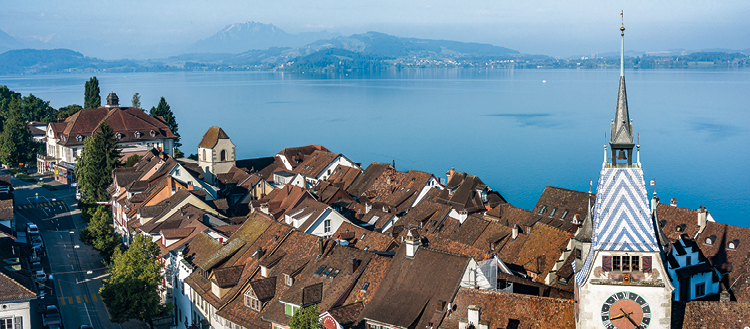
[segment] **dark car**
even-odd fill
[[[92,329],[94,328],[90,325],[83,325],[79,326],[79,329]]]

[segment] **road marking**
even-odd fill
[[[57,281],[57,286],[60,292],[59,296],[62,298],[64,298],[63,292],[61,286],[59,279],[55,280]]]
[[[79,295],[76,296],[76,301],[77,303],[81,303],[81,296]]]
[[[83,295],[84,301],[85,303],[89,303],[88,297],[87,295]]]
[[[61,306],[65,306],[66,305],[65,300],[65,298],[59,298],[59,301]]]
[[[92,298],[91,297],[92,302],[97,302],[97,299],[96,294],[91,294]]]
[[[69,304],[73,304],[73,298],[71,297],[67,297],[68,299]]]

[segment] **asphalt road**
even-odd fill
[[[83,324],[90,324],[95,328],[107,328],[120,329],[119,325],[110,322],[108,312],[98,292],[102,285],[101,279],[106,277],[106,270],[99,252],[79,241],[79,231],[85,226],[77,209],[74,189],[64,187],[56,192],[32,185],[28,185],[20,180],[14,180],[16,212],[21,215],[18,223],[19,227],[25,227],[24,219],[36,223],[41,231],[46,253],[44,259],[45,272],[53,278],[47,281],[44,300],[39,300],[44,304],[56,304],[62,313],[64,328],[77,328]]]

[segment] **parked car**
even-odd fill
[[[41,248],[43,247],[43,242],[41,236],[42,235],[37,234],[35,235],[30,235],[28,238],[32,246],[32,248],[38,247]]]
[[[61,317],[59,311],[55,305],[47,305],[45,313],[43,319],[43,325],[51,329],[56,328],[62,328]]]
[[[90,325],[84,324],[86,325],[83,325],[79,326],[79,329],[92,329],[94,328]]]
[[[36,235],[40,234],[40,232],[36,224],[29,222],[27,222],[26,226],[27,230],[27,234],[30,236],[32,235]]]

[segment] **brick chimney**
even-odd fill
[[[670,205],[674,207],[678,206],[677,205],[677,200],[676,198],[672,198],[670,201]]]
[[[452,177],[456,172],[454,167],[452,167],[447,173],[446,171],[447,178],[446,185],[449,182]]]
[[[698,234],[702,233],[702,232],[706,226],[707,218],[708,213],[705,207],[701,206],[699,207],[697,214],[697,223],[699,230],[698,229]]]

